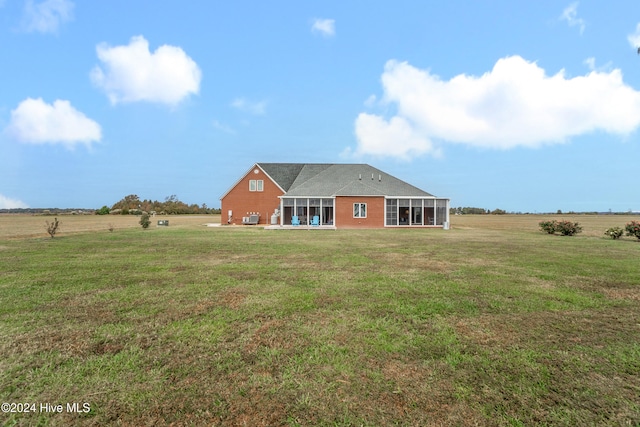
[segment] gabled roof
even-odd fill
[[[285,191],[285,196],[294,197],[322,197],[345,196],[377,196],[400,197],[434,197],[433,195],[388,174],[367,164],[313,164],[291,163],[257,163],[259,167]]]

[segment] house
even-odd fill
[[[264,163],[256,163],[221,197],[222,223],[239,225],[245,223],[286,226],[290,226],[295,215],[302,224],[309,224],[313,216],[319,216],[320,227],[339,228],[427,227],[443,227],[449,224],[449,199],[437,197],[367,164]]]

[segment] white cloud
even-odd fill
[[[229,134],[234,135],[237,133],[234,129],[227,125],[218,121],[219,120],[213,120],[212,124],[214,128]]]
[[[29,206],[25,203],[21,201],[16,199],[12,199],[1,194],[0,195],[0,209],[19,209],[28,208]],[[1,7],[1,2],[0,5]]]
[[[592,71],[582,77],[566,78],[563,70],[550,77],[535,62],[528,62],[517,55],[498,60],[492,70],[479,77],[461,74],[445,81],[427,71],[418,69],[405,62],[389,61],[382,76],[384,93],[383,102],[396,106],[397,114],[390,119],[370,114],[360,114],[354,123],[357,142],[356,154],[386,155],[404,158],[413,154],[438,153],[435,143],[458,143],[483,148],[506,149],[517,147],[537,147],[543,144],[566,142],[568,138],[600,130],[609,133],[624,135],[631,133],[640,126],[640,93],[624,83],[620,70],[615,69],[609,72]]]
[[[103,64],[104,70],[98,65],[91,71],[91,78],[94,84],[104,90],[112,103],[144,101],[175,105],[191,94],[198,94],[202,73],[198,66],[181,48],[168,45],[159,46],[153,54],[149,50],[149,42],[142,36],[136,36],[131,38],[129,45],[112,47],[105,44],[98,45],[96,49],[98,57]]]
[[[237,98],[232,101],[231,106],[239,110],[250,113],[256,115],[263,115],[266,113],[267,101],[264,100],[255,102],[254,101],[250,101],[244,98]]]
[[[640,23],[637,24],[637,25],[634,33],[628,35],[628,40],[630,44],[634,49],[636,48],[640,48]]]
[[[439,155],[440,150],[436,148],[428,137],[414,130],[411,124],[403,117],[396,116],[387,121],[383,118],[372,114],[361,113],[356,120],[355,131],[359,144],[354,156],[370,155],[377,157],[389,156],[407,160],[414,156],[425,154]]]
[[[28,98],[19,104],[17,108],[11,112],[10,122],[5,131],[10,137],[20,142],[30,144],[62,144],[70,148],[78,144],[88,145],[101,139],[101,128],[98,123],[88,118],[82,113],[72,107],[69,101],[63,100],[57,100],[51,105],[44,102],[41,98],[36,99]]]
[[[331,37],[335,35],[335,19],[314,19],[312,26],[312,32],[321,34],[326,37]]]
[[[27,0],[24,11],[23,24],[25,30],[31,32],[35,31],[43,33],[56,33],[60,25],[73,19],[73,15],[74,3],[69,0],[47,0],[37,3],[32,0]]]
[[[564,9],[559,19],[567,22],[569,26],[573,27],[574,26],[578,26],[580,30],[580,34],[583,34],[586,27],[586,23],[582,18],[578,18],[577,15],[578,2],[574,2]]]

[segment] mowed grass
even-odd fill
[[[540,217],[468,217],[452,217],[453,229],[317,230],[268,231],[255,227],[203,227],[196,224],[167,228],[100,230],[49,237],[10,239],[0,242],[0,401],[5,402],[90,403],[90,413],[0,413],[5,425],[238,425],[267,426],[494,425],[636,425],[640,424],[640,244],[633,239],[609,240],[602,235],[611,217],[592,217],[583,234],[572,237],[550,236],[536,230]],[[613,225],[623,226],[630,218],[617,217]]]

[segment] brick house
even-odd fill
[[[327,228],[436,227],[442,227],[449,224],[449,199],[437,197],[392,176],[367,164],[260,163],[256,163],[221,197],[222,223],[239,225],[245,223],[271,225],[273,220],[276,226],[290,226],[294,217],[298,218],[302,225],[308,225],[313,217],[319,217],[319,226]]]

